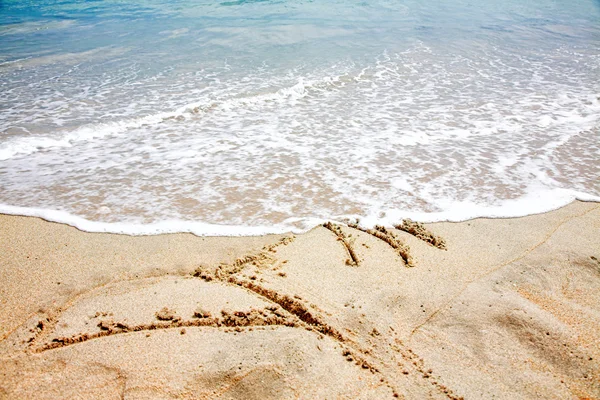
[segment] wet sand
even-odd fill
[[[466,398],[529,399],[600,398],[600,204],[575,202],[554,212],[514,219],[479,219],[458,223],[440,223],[371,230],[336,225],[320,226],[302,235],[274,235],[258,237],[198,237],[188,234],[135,237],[81,232],[74,228],[33,218],[0,215],[0,398],[394,398]]]

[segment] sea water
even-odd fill
[[[600,201],[600,0],[513,0],[367,1],[327,0],[86,0],[38,1],[0,0],[0,212],[39,216],[88,230],[142,234],[183,231],[199,234],[255,234],[307,229],[324,220],[359,220],[364,224],[392,224],[408,216],[426,221],[526,215],[557,208],[575,199]]]

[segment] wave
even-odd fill
[[[291,86],[282,88],[270,93],[241,95],[240,97],[232,97],[224,100],[197,102],[190,103],[171,111],[167,111],[136,118],[120,121],[104,123],[98,123],[80,127],[73,131],[53,136],[36,136],[14,137],[0,145],[0,161],[6,160],[16,157],[24,156],[48,149],[70,147],[77,143],[120,134],[132,129],[159,124],[172,120],[189,119],[215,110],[228,110],[255,105],[267,102],[289,102],[293,103],[307,96],[311,89],[321,88],[334,84],[340,80],[339,76],[312,81],[306,81],[300,77],[297,83]]]
[[[329,218],[310,217],[298,218],[291,217],[280,224],[265,226],[221,225],[198,221],[168,220],[147,224],[92,221],[64,211],[38,208],[22,207],[0,204],[0,214],[33,217],[37,217],[52,222],[65,224],[87,232],[123,234],[133,236],[153,235],[175,233],[189,233],[199,236],[254,236],[292,232],[297,234],[305,232],[327,221],[333,221],[341,223],[358,222],[362,227],[371,228],[376,225],[393,226],[408,218],[424,223],[443,222],[458,222],[480,218],[513,218],[544,213],[558,209],[574,201],[600,202],[600,197],[567,189],[546,189],[531,193],[521,198],[501,201],[501,204],[490,206],[467,201],[457,202],[447,201],[445,211],[428,213],[405,210],[386,210],[383,217],[374,215],[382,215],[381,210],[368,216],[346,215]]]

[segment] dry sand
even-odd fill
[[[236,238],[202,238],[184,234],[143,237],[85,233],[70,227],[33,218],[0,215],[0,398],[370,398],[563,399],[600,398],[600,204],[578,202],[544,215],[499,220],[480,219],[459,223],[426,224],[425,229],[445,240],[445,251],[419,239],[429,237],[420,227],[411,234],[397,229],[366,232],[344,226],[318,227],[305,234]],[[414,268],[406,267],[407,245]]]

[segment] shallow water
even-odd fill
[[[324,219],[360,218],[364,223],[391,223],[407,216],[424,220],[457,220],[481,216],[516,216],[551,210],[576,198],[600,201],[600,2],[591,1],[560,2],[547,0],[494,2],[443,1],[433,5],[415,1],[344,2],[340,1],[87,1],[37,2],[35,7],[16,0],[2,1],[0,8],[0,200],[2,212],[42,216],[88,229],[133,233],[192,231],[199,234],[247,234],[307,228]]]

